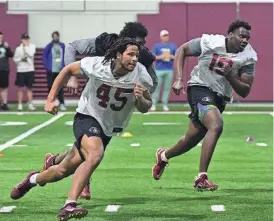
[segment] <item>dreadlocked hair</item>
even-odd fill
[[[251,30],[251,26],[248,22],[240,20],[237,20],[235,21],[229,25],[228,31],[228,35],[230,32],[233,32],[237,29],[241,27],[242,27],[248,30],[249,31]]]
[[[142,23],[138,22],[127,22],[121,31],[119,35],[119,37],[128,37],[133,38],[140,37],[144,38],[147,37],[148,33],[147,29],[146,28]]]
[[[126,50],[129,45],[133,45],[137,46],[139,51],[141,50],[141,46],[140,45],[135,39],[126,37],[124,38],[119,38],[106,52],[104,56],[104,60],[101,62],[104,64],[108,62],[117,58],[117,53],[123,54],[125,50]]]

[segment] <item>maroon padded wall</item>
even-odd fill
[[[252,26],[251,38],[250,41],[253,47],[256,51],[258,56],[258,60],[256,68],[256,75],[252,90],[250,94],[247,98],[240,100],[251,101],[273,101],[273,3],[240,3],[240,18],[249,22]]]
[[[169,3],[171,4],[164,3],[160,3],[160,10],[159,14],[155,15],[138,15],[138,20],[146,25],[149,31],[149,35],[147,39],[147,47],[151,49],[153,45],[159,41],[159,34],[161,30],[165,29],[170,32],[170,41],[174,42],[178,46],[187,40],[187,32],[184,30],[187,30],[187,3]],[[180,101],[185,98],[185,95],[177,96],[172,92],[170,97],[171,101]]]
[[[4,38],[8,43],[11,47],[14,53],[16,47],[20,44],[21,40],[21,34],[28,31],[28,16],[26,15],[7,15],[6,12],[6,6],[4,3],[0,3],[0,31],[4,33]],[[17,93],[15,85],[16,67],[12,59],[10,59],[10,66],[11,68],[9,81],[10,79],[9,94],[9,98],[8,96],[9,101],[17,101]]]
[[[227,29],[229,24],[237,18],[237,9],[235,3],[160,3],[160,14],[152,15],[139,15],[138,20],[144,23],[147,27],[149,31],[149,35],[147,41],[147,46],[151,49],[153,45],[159,41],[159,32],[163,29],[167,29],[170,33],[170,40],[179,46],[195,37],[200,37],[203,33],[222,34],[226,34]],[[252,26],[252,34],[251,43],[254,49],[257,51],[259,60],[257,65],[255,82],[249,97],[244,99],[240,98],[240,100],[245,101],[273,102],[273,3],[244,3],[240,5],[240,18],[248,21]],[[185,79],[188,78],[192,69],[197,63],[197,58],[189,58],[184,73]],[[177,96],[172,92],[170,97],[170,101],[186,101],[185,95]]]

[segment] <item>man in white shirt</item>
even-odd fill
[[[195,66],[191,73],[191,78],[188,82],[187,95],[188,101],[191,108],[190,121],[186,134],[172,147],[165,149],[161,148],[156,151],[156,163],[153,168],[153,179],[160,180],[169,159],[178,156],[187,152],[197,145],[203,139],[200,161],[200,166],[198,175],[195,180],[193,186],[196,190],[201,191],[209,190],[213,191],[218,189],[218,185],[208,180],[208,176],[207,172],[215,148],[223,130],[223,122],[222,113],[225,109],[226,103],[231,101],[233,90],[241,97],[247,97],[251,90],[255,74],[255,68],[257,60],[257,54],[249,42],[251,31],[251,27],[248,22],[237,20],[228,26],[228,36],[203,34],[201,38],[196,38],[182,45],[178,50],[175,57],[175,66],[177,73],[177,78],[173,85],[173,90],[178,96],[183,88],[183,68],[185,64],[186,57],[191,56],[199,57],[197,66]]]
[[[34,44],[30,43],[29,38],[30,38],[28,34],[24,33],[22,36],[22,43],[16,48],[15,53],[13,58],[17,66],[17,73],[16,78],[15,85],[18,86],[18,110],[21,111],[23,110],[23,88],[27,86],[28,108],[30,111],[34,111],[36,108],[33,106],[32,101],[33,96],[32,89],[33,84],[34,80],[35,69],[34,66],[34,55],[36,51],[36,48]]]
[[[67,81],[72,76],[76,76],[85,75],[89,79],[79,101],[77,111],[74,120],[73,129],[76,140],[73,147],[63,161],[58,165],[53,166],[41,173],[33,171],[18,185],[11,191],[11,199],[18,199],[22,197],[32,188],[39,184],[41,187],[47,183],[56,182],[74,173],[72,184],[68,199],[58,215],[58,219],[65,221],[71,218],[81,218],[87,215],[88,211],[87,209],[77,207],[77,199],[93,173],[103,158],[105,149],[112,137],[121,133],[127,126],[134,110],[136,108],[143,113],[148,112],[152,105],[151,96],[149,92],[153,86],[153,82],[145,67],[141,63],[137,63],[141,46],[135,39],[127,38],[119,38],[110,48],[106,53],[104,57],[88,57],[83,59],[79,62],[75,62],[65,67],[57,77],[48,96],[45,110],[52,114],[56,114],[58,109],[55,100],[59,90]]]

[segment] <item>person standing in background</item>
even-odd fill
[[[58,31],[56,31],[52,33],[52,40],[45,48],[43,52],[43,62],[44,66],[47,71],[48,90],[50,91],[52,86],[55,79],[63,68],[65,66],[64,61],[65,44],[61,42],[60,41],[60,35]],[[66,110],[66,107],[64,103],[64,95],[63,88],[61,88],[58,94],[58,99],[60,103],[59,107],[62,111]]]
[[[0,110],[6,111],[10,110],[9,109],[7,105],[8,94],[9,78],[9,58],[13,57],[13,53],[9,46],[7,42],[4,41],[4,36],[2,32],[0,32],[0,93],[1,97]]]
[[[24,86],[27,87],[28,106],[28,110],[33,111],[36,109],[33,105],[32,102],[33,95],[32,90],[32,88],[34,80],[35,69],[34,68],[34,55],[36,51],[36,49],[35,45],[30,43],[29,40],[30,36],[26,33],[22,35],[21,40],[22,38],[22,43],[16,48],[14,56],[14,62],[16,63],[17,67],[17,72],[15,85],[18,87],[18,110],[21,111],[23,110],[23,90]]]
[[[172,82],[173,78],[173,64],[177,47],[174,43],[169,42],[169,32],[166,30],[162,30],[160,33],[161,42],[158,43],[153,46],[152,50],[153,54],[156,56],[155,68],[156,66],[156,72],[158,79],[158,85],[153,95],[152,96],[153,105],[152,106],[151,111],[155,111],[157,102],[158,102],[160,89],[163,83],[163,93],[162,100],[163,110],[165,111],[169,111],[169,109],[167,105],[171,89]]]

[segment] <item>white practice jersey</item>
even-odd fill
[[[110,62],[103,64],[104,57],[88,57],[81,60],[81,72],[89,78],[78,104],[77,112],[83,114],[92,116],[99,122],[106,135],[109,136],[117,135],[122,132],[125,127],[127,126],[132,114],[135,109],[135,96],[133,92],[136,83],[141,84],[145,89],[149,90],[153,85],[152,80],[146,69],[142,64],[138,63],[133,71],[124,76],[120,77],[119,79],[115,79],[112,73]]]
[[[205,86],[210,88],[214,91],[223,95],[230,98],[232,97],[233,89],[229,82],[226,79],[226,78],[218,74],[218,70],[226,63],[232,66],[232,70],[235,74],[239,74],[239,69],[245,66],[257,63],[257,54],[249,43],[242,52],[235,54],[231,53],[227,53],[226,48],[225,39],[226,37],[222,35],[213,35],[203,34],[200,43],[201,49],[201,53],[199,57],[198,64],[191,73],[191,78],[188,83],[190,85],[196,85]]]

